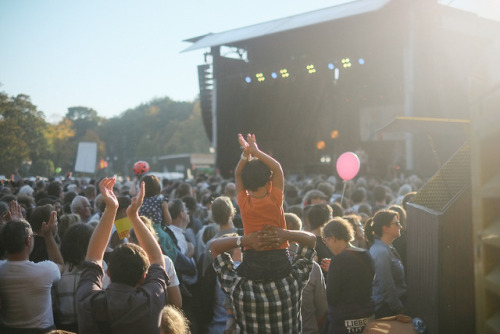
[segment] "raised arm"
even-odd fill
[[[17,201],[14,200],[10,202],[9,206],[9,210],[11,218],[12,219],[23,219],[22,210],[20,205],[19,205]]]
[[[127,208],[126,213],[131,222],[133,228],[140,245],[145,251],[148,255],[151,264],[158,264],[165,268],[164,258],[160,247],[158,243],[152,234],[140,218],[138,211],[142,204],[144,196],[145,188],[144,182],[142,182],[137,197],[133,198],[131,205]]]
[[[237,195],[240,191],[245,190],[242,180],[241,176],[242,170],[244,166],[250,157],[249,149],[249,145],[245,140],[241,134],[238,134],[238,140],[241,148],[243,152],[237,165],[235,171],[235,183]]]
[[[57,212],[52,210],[48,223],[43,221],[40,231],[37,233],[44,238],[46,244],[47,252],[49,260],[50,260],[57,264],[60,269],[64,266],[64,261],[59,248],[54,238],[54,234],[57,227]]]
[[[233,237],[219,238],[212,241],[210,245],[210,249],[213,258],[217,257],[220,254],[237,247],[237,240],[241,238],[241,247],[254,249],[258,251],[273,249],[279,246],[286,240],[304,245],[310,247],[314,247],[316,243],[316,236],[310,232],[285,230],[275,226],[271,226],[267,225],[262,231],[254,232],[244,237]]]
[[[113,187],[115,183],[115,178],[105,178],[99,183],[99,187],[106,205],[104,212],[99,223],[95,229],[90,240],[87,251],[86,258],[87,261],[93,261],[102,266],[102,261],[111,233],[112,225],[113,225],[118,207],[118,201],[113,191]]]
[[[256,140],[255,134],[247,134],[248,151],[250,155],[255,157],[262,161],[272,171],[272,175],[271,179],[272,183],[272,186],[279,189],[283,192],[284,190],[284,176],[282,168],[279,162],[270,156],[259,149],[257,145]]]

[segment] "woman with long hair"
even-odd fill
[[[326,287],[328,307],[328,318],[329,322],[328,333],[361,333],[367,323],[373,319],[374,311],[374,306],[371,300],[373,279],[375,273],[372,260],[367,249],[356,247],[351,243],[354,239],[354,230],[348,221],[343,218],[335,217],[325,225],[322,231],[322,236],[325,243],[335,256],[331,259],[326,282]]]
[[[397,251],[392,245],[393,241],[401,235],[401,225],[399,219],[399,215],[396,211],[388,210],[380,210],[374,215],[373,219],[366,224],[365,231],[366,236],[371,246],[369,251],[375,265],[375,280],[373,286],[372,298],[375,303],[375,316],[379,318],[403,313],[405,304],[407,287],[405,277],[404,267]]]

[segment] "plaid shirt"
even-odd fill
[[[219,278],[221,287],[231,300],[237,325],[237,333],[301,333],[302,329],[301,315],[302,291],[308,282],[312,268],[315,252],[313,248],[301,247],[295,256],[292,266],[292,271],[288,276],[280,280],[272,281],[254,281],[238,276],[231,258],[227,253],[218,255],[213,264]]]

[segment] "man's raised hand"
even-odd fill
[[[140,188],[139,192],[136,197],[132,198],[132,201],[130,205],[127,209],[126,212],[127,216],[138,214],[138,212],[143,202],[145,190],[145,183],[141,182]]]
[[[38,231],[38,235],[39,235],[45,238],[56,232],[58,223],[57,220],[57,213],[56,211],[52,211],[48,223],[43,221],[40,231]]]
[[[10,215],[12,220],[19,220],[24,218],[22,213],[22,209],[18,202],[14,200],[10,202],[9,207]]]
[[[105,178],[99,183],[99,187],[105,203],[107,207],[116,208],[114,209],[118,208],[118,200],[116,196],[113,191],[113,188],[115,184],[116,180],[113,178]]]

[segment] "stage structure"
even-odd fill
[[[288,171],[319,171],[334,174],[336,158],[345,151],[364,151],[369,159],[362,164],[363,172],[385,177],[406,169],[430,177],[439,167],[428,161],[447,161],[466,140],[465,136],[451,138],[445,133],[433,137],[441,151],[431,152],[427,138],[414,137],[408,134],[382,135],[376,131],[398,116],[455,119],[469,119],[469,77],[475,62],[482,58],[487,45],[498,36],[498,23],[482,19],[471,13],[440,5],[433,1],[360,0],[316,11],[230,31],[192,38],[186,41],[194,44],[183,51],[207,48],[205,64],[199,66],[200,97],[205,129],[216,150],[216,166],[225,177],[230,176],[239,157],[239,149],[236,139],[236,133],[256,133],[260,146],[274,155]]]

